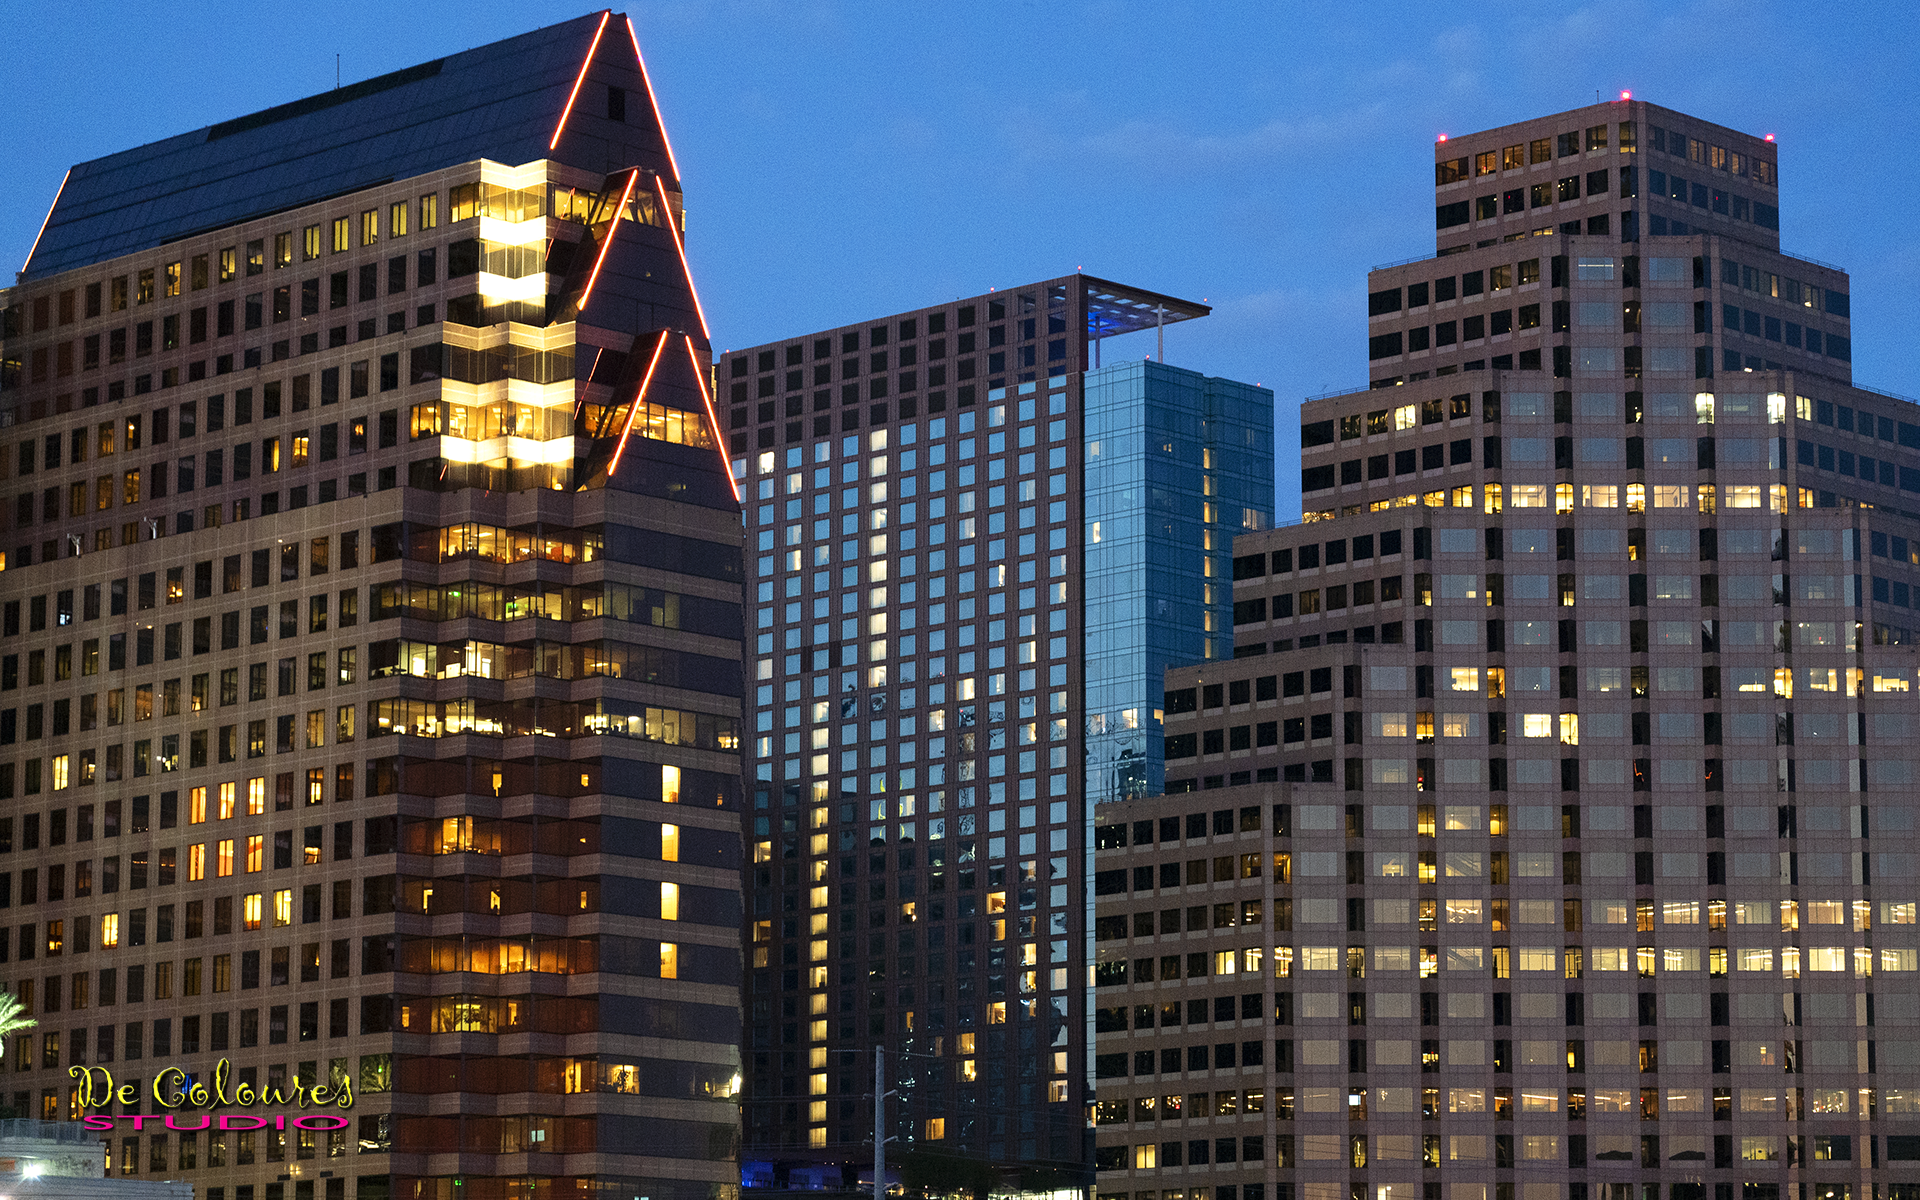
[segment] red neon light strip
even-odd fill
[[[622,217],[626,213],[638,176],[638,169],[632,171],[618,207],[609,225],[593,268],[577,306],[576,312],[583,311],[592,292]]]
[[[64,176],[55,197],[30,249],[29,254],[22,267],[23,272],[30,265],[32,257],[50,222],[52,214],[55,209],[67,183],[70,179],[71,173],[70,167]]]
[[[628,417],[615,452],[610,462],[608,474],[610,479],[616,472],[638,412],[642,405],[669,336],[669,331],[662,331],[639,390],[630,408]]]
[[[683,335],[694,375],[699,386],[715,445],[737,503],[741,501],[741,494],[731,469],[730,461],[727,457],[714,405],[706,384],[705,374],[702,370],[693,344],[689,335]]]
[[[610,10],[603,10],[602,17],[587,55],[583,61],[558,124],[549,145],[549,153],[555,149],[564,131],[572,109],[585,79],[611,14]]]
[[[676,159],[658,106],[653,87],[643,56],[638,45],[637,36],[629,16],[626,21],[630,38],[655,117],[657,126],[660,130],[670,166],[677,180],[680,178]]]
[[[710,339],[710,332],[685,253],[683,242],[677,228],[664,184],[660,176],[656,175],[655,180],[661,206],[661,212],[673,240],[681,262],[690,294],[696,309],[696,314],[701,324],[704,338]]]

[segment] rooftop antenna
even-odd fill
[[[336,91],[341,87],[341,55],[336,52]]]

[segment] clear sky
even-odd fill
[[[1619,91],[1780,141],[1783,247],[1851,270],[1857,381],[1920,396],[1896,355],[1920,339],[1920,137],[1914,134],[1920,79],[1920,9],[1910,3],[1822,4],[1745,0],[1383,4],[1141,0],[634,0],[629,4],[686,180],[690,253],[719,348],[747,345],[1075,270],[1213,304],[1215,315],[1168,332],[1169,362],[1272,387],[1279,396],[1279,512],[1298,515],[1295,405],[1302,396],[1365,383],[1364,273],[1372,265],[1433,252],[1430,147],[1437,132],[1461,133],[1579,106]],[[360,79],[579,15],[592,0],[379,0],[0,3],[8,100],[0,175],[0,260],[20,266],[67,166],[333,87]],[[1147,333],[1130,338],[1132,354],[1153,350]]]

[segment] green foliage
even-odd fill
[[[38,1022],[27,1014],[17,995],[10,993],[0,994],[0,1039],[4,1039],[12,1035],[34,1027]]]

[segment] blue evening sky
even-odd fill
[[[1279,396],[1279,514],[1298,516],[1295,415],[1298,398],[1366,381],[1364,294],[1368,266],[1432,252],[1431,141],[1581,105],[1621,91],[1780,141],[1784,248],[1852,271],[1856,379],[1865,384],[1920,395],[1896,356],[1920,306],[1920,150],[1913,133],[1920,68],[1920,10],[1910,4],[1821,5],[1758,0],[1321,4],[1107,0],[989,0],[973,4],[836,0],[632,0],[632,12],[686,180],[690,252],[719,348],[747,345],[1079,269],[1214,305],[1214,316],[1168,333],[1169,362],[1272,387]],[[0,170],[0,258],[18,268],[68,165],[331,88],[339,52],[347,83],[578,15],[585,5],[484,0],[171,3],[0,1],[0,27],[9,30],[7,152]],[[1107,355],[1151,353],[1151,333],[1107,344]]]

